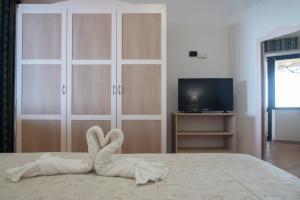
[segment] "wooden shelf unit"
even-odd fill
[[[177,132],[177,136],[192,136],[197,135],[202,136],[200,135],[205,136],[212,136],[227,135],[232,135],[234,134],[230,132],[218,131],[179,131],[181,132]]]
[[[177,152],[178,153],[231,153],[233,152],[229,149],[224,148],[220,147],[221,148],[213,147],[202,148],[200,147],[201,148],[183,147],[178,147]]]
[[[209,113],[172,113],[172,153],[202,153],[206,152],[217,153],[232,153],[236,152],[236,118],[234,113],[220,113],[213,112]]]

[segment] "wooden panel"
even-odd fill
[[[111,113],[111,67],[108,65],[94,66],[96,65],[90,66],[77,65],[73,67],[73,72],[72,95],[72,114],[77,115],[107,115]]]
[[[123,27],[123,35],[122,39],[123,47],[123,59],[161,59],[161,14],[157,13],[129,13],[127,14],[123,14],[123,19],[122,23]]]
[[[110,59],[111,57],[111,14],[73,14],[73,59]]]
[[[61,104],[60,106],[61,96],[61,70],[59,65],[23,65],[22,84],[22,114],[60,114]]]
[[[184,148],[180,148],[178,149],[178,153],[231,153],[233,152],[228,149],[220,147],[210,147],[204,148],[206,147],[201,148],[185,147]]]
[[[125,137],[122,150],[123,153],[160,153],[161,151],[161,121],[156,120],[150,121],[127,120],[122,122],[122,129],[124,132]]]
[[[236,117],[234,116],[224,116],[224,130],[230,133],[232,133],[232,136],[224,137],[224,146],[229,149],[233,152],[236,152]]]
[[[88,151],[87,147],[86,138],[86,131],[91,127],[95,125],[96,125],[100,126],[103,130],[105,134],[111,129],[111,122],[109,121],[89,121],[73,120],[72,123],[72,152],[86,152]]]
[[[224,129],[224,123],[223,116],[218,116],[210,115],[206,116],[198,115],[179,115],[178,126],[179,127],[177,131],[180,132],[196,131],[211,132],[225,132]]]
[[[217,148],[222,147],[222,149],[224,145],[224,141],[223,136],[177,136],[177,148],[185,148],[183,147],[192,148],[192,147],[199,148],[203,148],[201,147],[208,148],[213,148],[211,147]]]
[[[56,120],[22,120],[22,152],[57,152],[61,151],[61,125],[60,121]]]
[[[172,141],[171,146],[171,153],[176,153],[177,151],[177,114],[176,116],[173,112],[171,115],[171,143]]]
[[[23,59],[61,59],[61,14],[23,14],[23,52]]]
[[[122,72],[123,91],[122,102],[122,108],[123,114],[134,115],[157,115],[161,114],[161,69],[160,65],[123,65]]]

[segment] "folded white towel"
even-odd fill
[[[97,127],[93,127],[88,130],[86,134],[86,138],[88,146],[88,156],[84,159],[69,159],[53,156],[49,153],[44,154],[37,160],[33,162],[28,163],[22,166],[11,169],[6,171],[8,179],[14,182],[18,182],[22,177],[26,178],[44,175],[70,174],[82,173],[86,173],[90,171],[94,168],[94,161],[97,155],[100,150],[100,146],[98,140],[98,134],[99,132]]]
[[[48,153],[47,154],[43,154],[37,161],[31,162],[19,167],[14,168],[6,171],[8,179],[12,181],[13,182],[17,182],[23,177],[27,177],[27,178],[36,176],[45,175],[68,174],[73,173],[71,174],[80,173],[85,173],[89,172],[92,168],[85,160],[73,159],[68,159],[52,156]]]
[[[104,137],[103,133],[101,129],[95,129],[98,133],[101,148],[103,147],[97,155],[95,161],[94,166],[97,174],[104,176],[116,176],[130,178],[134,178],[137,185],[146,183],[149,181],[153,181],[157,182],[157,181],[165,179],[168,173],[168,169],[159,163],[151,162],[147,162],[142,160],[130,158],[123,158],[116,160],[112,160],[112,156],[122,145],[124,140],[124,136],[122,131],[118,129],[113,129]],[[107,145],[108,141],[112,138],[115,138],[114,141]]]
[[[8,179],[14,182],[18,182],[23,177],[31,177],[43,175],[46,175],[86,173],[94,169],[98,175],[107,176],[115,176],[135,179],[137,185],[146,183],[149,181],[157,181],[165,179],[168,173],[168,169],[161,163],[149,162],[137,159],[129,158],[121,158],[113,160],[112,155],[122,146],[124,139],[124,135],[122,131],[118,129],[112,129],[105,137],[101,128],[97,126],[93,126],[87,131],[86,136],[88,147],[88,156],[84,159],[68,159],[52,156],[48,153],[41,156],[39,160],[11,169],[6,171]]]

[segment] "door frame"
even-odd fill
[[[272,129],[273,125],[273,110],[279,110],[277,109],[283,110],[294,109],[292,108],[280,108],[276,107],[275,100],[276,96],[275,79],[275,65],[276,61],[281,60],[285,60],[289,59],[300,58],[300,52],[296,53],[289,52],[289,53],[284,55],[270,56],[266,56],[267,64],[267,78],[268,86],[267,91],[268,95],[268,104],[267,108],[268,116],[268,120],[267,129],[268,127],[267,141],[272,141],[273,131]]]
[[[300,31],[300,23],[299,25],[291,26],[283,26],[275,28],[270,31],[266,34],[261,37],[257,38],[256,44],[256,48],[257,60],[256,59],[257,67],[257,73],[256,85],[258,90],[257,91],[257,114],[256,127],[256,131],[258,134],[258,139],[260,143],[260,150],[259,148],[260,155],[259,155],[261,159],[264,159],[266,145],[265,130],[265,115],[266,105],[265,107],[266,93],[265,95],[266,89],[265,90],[266,85],[265,78],[266,73],[265,66],[265,62],[264,57],[265,59],[264,46],[264,41],[274,39],[289,34],[299,31]]]

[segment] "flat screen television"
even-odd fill
[[[233,111],[233,78],[201,78],[185,79],[178,79],[178,112],[194,112],[217,111],[221,111],[225,112],[229,111]]]

